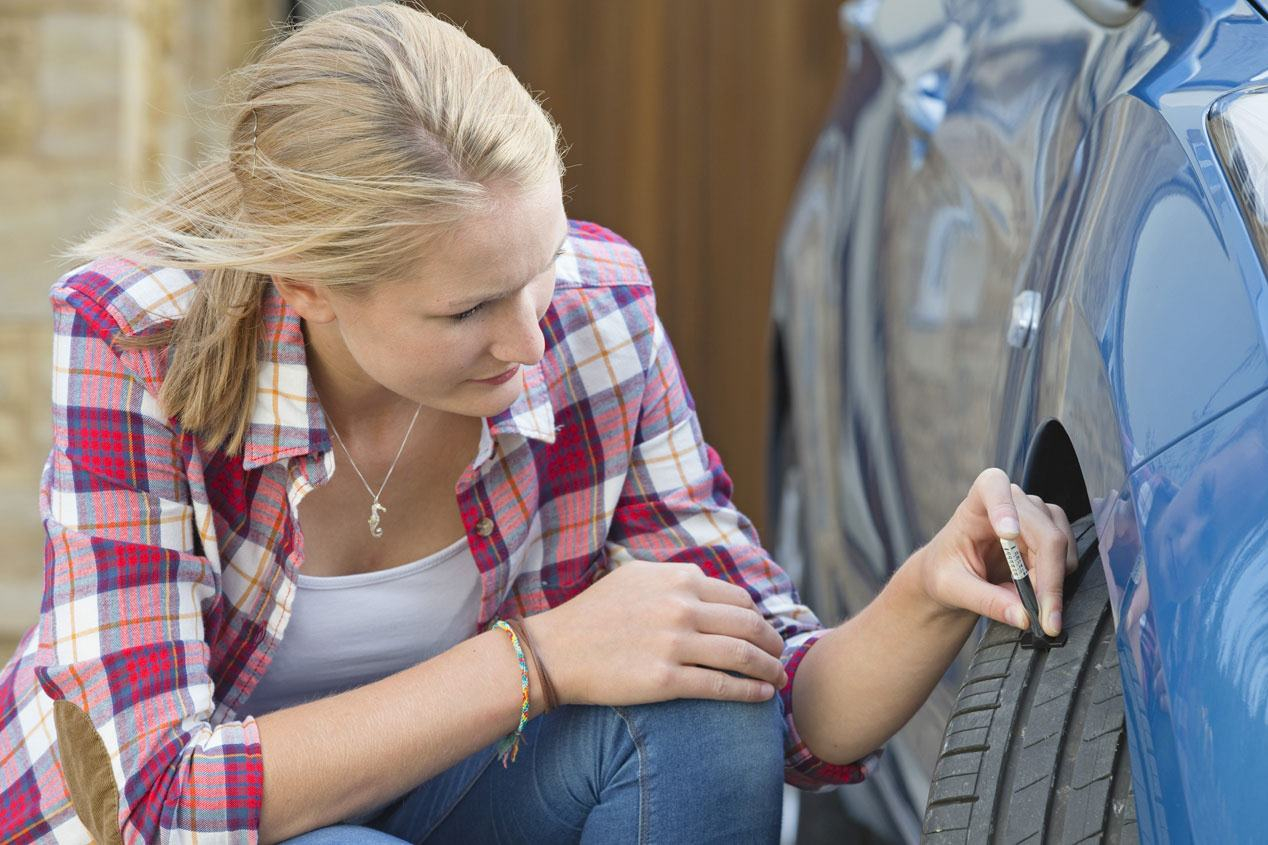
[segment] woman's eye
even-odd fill
[[[462,321],[468,319],[473,316],[487,304],[482,302],[465,311],[458,314],[451,315],[450,318],[456,321]],[[566,248],[558,251],[555,255],[556,260],[561,257],[566,253]]]
[[[462,321],[468,319],[479,311],[484,305],[484,303],[480,303],[465,311],[450,317],[456,321]]]

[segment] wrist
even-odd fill
[[[886,592],[893,592],[893,598],[902,605],[906,614],[914,621],[927,624],[975,623],[979,615],[965,608],[945,603],[939,600],[931,586],[937,582],[936,560],[931,557],[929,546],[924,546],[913,553],[895,573],[886,587]]]
[[[518,620],[531,644],[533,659],[530,663],[530,713],[536,715],[546,711],[548,700],[544,675],[548,675],[556,709],[568,702],[562,680],[560,661],[561,650],[557,648],[554,632],[544,612],[522,618]]]

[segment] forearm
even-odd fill
[[[520,672],[509,636],[502,630],[491,630],[471,638],[432,659],[370,684],[316,701],[266,714],[258,719],[265,775],[259,840],[266,845],[324,826],[384,804],[516,729],[520,713]],[[544,703],[537,677],[530,673],[530,719],[541,713]]]
[[[910,562],[899,569],[881,593],[859,613],[821,637],[809,650],[793,676],[793,712],[796,726],[810,750],[825,761],[841,764],[853,762],[886,743],[919,709],[963,645],[979,616],[962,610],[950,611],[927,599],[917,586]]]

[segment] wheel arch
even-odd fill
[[[1086,484],[1075,447],[1064,427],[1058,420],[1051,418],[1041,423],[1027,450],[1021,486],[1029,493],[1040,496],[1047,502],[1060,505],[1071,521],[1090,514],[1092,510]]]

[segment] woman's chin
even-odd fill
[[[512,405],[520,393],[519,381],[514,379],[501,385],[490,385],[477,382],[465,382],[463,388],[455,398],[454,405],[450,410],[469,416],[493,417],[504,411]]]

